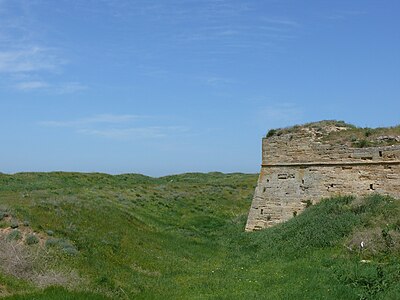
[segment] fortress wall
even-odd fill
[[[347,195],[362,196],[376,193],[393,196],[400,199],[400,145],[394,146],[363,148],[358,149],[345,146],[324,144],[313,136],[307,135],[290,137],[286,135],[263,139],[263,162],[258,182],[250,210],[246,227],[246,231],[262,229],[286,221],[303,211],[306,207],[308,202],[314,204],[325,198],[340,195]]]
[[[377,193],[400,198],[400,163],[394,164],[362,165],[309,166],[283,167],[263,167],[261,171],[259,180],[250,210],[246,230],[254,230],[272,226],[278,223],[283,222],[288,220],[305,209],[308,200],[313,204],[320,202],[321,199],[339,195],[347,195],[362,196]]]

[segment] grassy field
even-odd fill
[[[257,174],[186,174],[156,178],[132,174],[114,176],[103,174],[53,173],[23,173],[14,175],[0,175],[0,241],[1,250],[0,295],[8,299],[276,299],[400,299],[400,201],[376,195],[365,199],[346,197],[325,200],[288,222],[260,232],[244,233],[244,226],[257,178]],[[362,250],[360,242],[366,243]]]

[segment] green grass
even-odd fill
[[[75,292],[69,291],[61,287],[50,287],[44,290],[24,295],[16,295],[8,297],[6,299],[19,300],[55,300],[53,299],[62,300],[106,300],[107,298],[103,296],[94,293],[88,292]]]
[[[396,145],[400,144],[400,142],[392,138],[400,136],[400,125],[395,126],[391,127],[370,128],[366,127],[350,127],[346,130],[334,132],[332,132],[322,139],[331,143],[344,144],[357,148],[362,148],[378,146],[385,146]],[[388,136],[388,139],[378,140],[384,136]]]
[[[65,288],[57,287],[41,289],[28,280],[16,278],[6,274],[0,275],[0,292],[9,299],[100,299],[104,298],[141,299],[395,299],[400,297],[400,262],[399,257],[400,203],[390,198],[375,196],[362,200],[345,197],[325,200],[308,208],[305,212],[288,222],[264,231],[245,233],[244,226],[258,175],[213,173],[205,174],[194,173],[155,178],[132,174],[113,176],[101,174],[55,173],[24,173],[13,175],[0,175],[0,212],[9,212],[14,219],[29,221],[29,227],[45,239],[48,268],[67,274],[73,269],[82,283]],[[360,238],[368,241],[363,252],[358,247]],[[30,246],[34,249],[40,249],[38,243]]]
[[[295,132],[303,128],[308,128],[313,129],[324,135],[321,141],[331,144],[339,144],[357,148],[361,148],[381,146],[399,145],[398,137],[400,136],[400,125],[389,127],[370,128],[368,127],[357,127],[342,121],[330,120],[326,120],[324,121],[314,122],[301,125],[296,125],[291,127],[276,129],[270,129],[266,135],[266,139],[273,136],[278,136]],[[347,129],[338,131],[326,132],[325,128],[334,126]]]

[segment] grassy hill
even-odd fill
[[[399,299],[400,292],[400,201],[376,195],[365,199],[346,197],[325,200],[284,224],[260,232],[244,233],[244,226],[257,178],[257,174],[186,174],[156,178],[133,174],[114,176],[103,174],[53,173],[23,173],[12,175],[0,175],[0,295],[8,299],[250,299]]]

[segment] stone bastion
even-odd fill
[[[308,205],[318,203],[321,199],[341,195],[363,196],[374,193],[400,198],[400,135],[383,135],[384,129],[378,130],[360,129],[342,122],[330,121],[321,121],[300,126],[270,131],[262,142],[262,161],[261,170],[246,224],[246,231],[259,230],[286,221],[302,212]],[[400,126],[389,128],[398,133]]]

